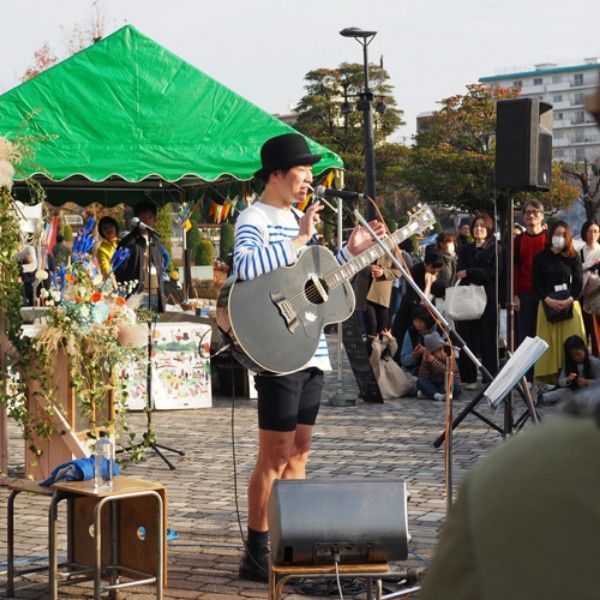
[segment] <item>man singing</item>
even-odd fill
[[[248,486],[248,530],[247,545],[239,568],[240,578],[268,582],[268,534],[267,505],[272,484],[275,479],[303,479],[305,475],[313,428],[319,409],[323,385],[323,372],[331,369],[325,336],[321,333],[321,338],[314,356],[302,370],[286,375],[257,375],[258,404],[259,447],[256,464]],[[265,182],[264,192],[258,201],[242,212],[236,223],[233,269],[235,275],[242,280],[252,279],[273,270],[294,264],[299,254],[314,236],[322,205],[314,202],[304,214],[293,207],[295,203],[304,201],[313,179],[311,167],[322,158],[311,153],[304,136],[296,133],[288,133],[269,139],[261,148],[262,168],[254,174]],[[337,258],[341,264],[374,244],[366,228],[356,227],[352,233],[345,248],[338,253]],[[374,220],[370,225],[379,236],[384,234],[384,225]]]
[[[134,292],[144,295],[140,306],[146,306],[157,312],[164,312],[166,304],[163,281],[163,259],[159,240],[155,239],[142,225],[146,225],[153,229],[156,225],[157,209],[155,204],[151,201],[143,200],[134,207],[134,214],[139,220],[140,224],[124,237],[117,247],[130,249],[130,257],[115,273],[116,280],[121,283],[137,280],[138,284]]]

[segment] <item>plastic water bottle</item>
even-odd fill
[[[96,443],[95,454],[95,490],[106,489],[111,489],[113,484],[114,444],[105,430],[99,433],[100,436]]]

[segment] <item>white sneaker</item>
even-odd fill
[[[418,389],[416,396],[418,398],[423,398],[423,393],[419,390]]]
[[[477,388],[477,383],[475,382],[471,382],[473,383],[466,383],[465,385],[465,389],[470,390],[476,390]]]
[[[433,397],[434,401],[441,402],[445,402],[445,394],[441,393],[434,393]]]

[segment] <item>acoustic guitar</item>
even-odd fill
[[[299,371],[311,360],[317,348],[323,327],[328,324],[345,321],[355,309],[355,297],[350,281],[355,274],[377,260],[385,251],[376,244],[341,266],[329,250],[321,246],[312,246],[303,251],[294,265],[277,269],[251,280],[244,281],[232,276],[223,283],[217,303],[216,319],[218,325],[230,342],[233,355],[244,366],[257,373],[268,372],[282,374]],[[436,220],[429,206],[420,206],[411,214],[409,223],[383,239],[385,246],[392,251],[400,242],[431,227]]]

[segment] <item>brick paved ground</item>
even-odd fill
[[[236,511],[231,431],[232,427],[231,399],[216,397],[213,408],[189,411],[168,411],[154,413],[159,442],[186,450],[186,457],[170,456],[178,469],[170,471],[156,455],[138,465],[129,466],[126,474],[161,482],[168,488],[169,526],[179,534],[179,539],[169,544],[169,583],[166,598],[215,600],[267,598],[266,585],[238,581],[237,570],[240,553],[240,538]],[[409,530],[412,537],[410,561],[393,567],[422,566],[416,556],[430,560],[445,514],[444,473],[444,451],[433,449],[432,442],[444,426],[444,405],[429,401],[406,398],[378,405],[359,402],[353,407],[334,407],[324,403],[316,430],[309,474],[311,478],[363,478],[392,477],[406,480],[411,497],[409,504]],[[243,399],[236,403],[234,423],[239,503],[243,521],[246,508],[245,489],[256,452],[255,401]],[[453,462],[455,482],[459,482],[466,470],[501,441],[501,437],[470,415],[457,431],[454,440]],[[28,498],[22,502],[17,521],[17,559],[23,562],[47,555],[47,529],[44,508],[48,501]],[[5,527],[7,490],[0,487],[0,595],[5,591],[6,532]],[[15,427],[10,428],[11,469],[16,476],[22,468],[22,442]],[[20,598],[42,599],[47,597],[42,575],[31,576],[37,587],[17,592]],[[61,588],[61,598],[85,598],[90,590],[89,584]],[[123,591],[120,598],[154,598],[149,587]],[[503,416],[480,403],[481,411],[500,425]],[[325,399],[336,390],[335,370],[327,379]],[[351,374],[344,369],[345,390],[355,390]],[[467,392],[456,407],[457,411],[470,396]],[[142,415],[133,415],[133,422],[142,423]],[[289,598],[301,597],[291,587]]]

